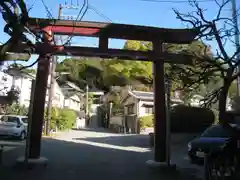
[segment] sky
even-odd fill
[[[194,8],[190,6],[188,2],[184,0],[88,0],[90,7],[85,15],[82,20],[87,21],[114,22],[112,23],[132,24],[139,25],[152,26],[166,28],[187,28],[180,20],[176,19],[176,16],[173,11],[173,8],[178,10],[184,13],[193,12]],[[58,10],[59,4],[65,4],[66,1],[69,4],[73,3],[75,5],[79,4],[80,7],[84,1],[82,0],[25,0],[30,11],[29,12],[31,17],[37,17],[46,18],[50,13],[53,17],[57,18],[58,14]],[[218,8],[214,0],[199,0],[199,5],[205,9],[205,16],[210,20],[216,17],[216,11]],[[96,39],[86,38],[79,38],[73,40],[73,44],[83,45],[90,46],[95,46],[97,42]],[[69,15],[77,16],[80,10],[71,10],[63,9],[62,13],[65,17]],[[111,40],[109,46],[115,48],[121,48],[123,45],[123,41],[115,40]],[[223,13],[225,17],[232,17],[231,4],[230,4],[224,8]],[[0,35],[0,42],[4,42],[9,38],[2,32]],[[25,65],[29,64],[35,60],[38,56],[32,56],[28,63],[22,63]],[[0,31],[4,28],[4,22],[0,17]],[[229,45],[226,49],[230,52],[234,52],[234,47]],[[217,48],[215,42],[209,42],[213,49]],[[240,0],[237,4],[237,8],[240,8]],[[60,60],[64,58],[63,56]]]

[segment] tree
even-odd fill
[[[16,71],[23,72],[29,74],[36,74],[36,69],[30,68],[24,68],[26,67],[21,64],[14,63],[10,65],[9,65],[5,71],[8,72],[10,70],[18,70]]]
[[[226,110],[227,97],[229,89],[232,83],[239,75],[236,69],[240,62],[237,56],[240,50],[239,48],[232,54],[228,53],[225,47],[226,42],[228,46],[232,44],[235,46],[234,42],[231,41],[232,37],[236,35],[235,25],[232,19],[222,15],[222,11],[224,7],[228,5],[232,1],[228,0],[223,0],[221,4],[217,1],[215,1],[218,7],[219,8],[215,19],[209,20],[205,17],[203,8],[201,8],[196,0],[195,0],[190,4],[196,8],[195,12],[184,14],[174,9],[178,19],[185,23],[193,28],[198,28],[200,32],[198,38],[205,42],[215,41],[218,47],[215,53],[210,57],[208,54],[208,49],[206,45],[204,52],[200,56],[195,53],[191,53],[191,55],[194,55],[196,59],[196,64],[201,64],[201,69],[190,68],[186,68],[180,72],[188,76],[184,84],[190,87],[193,86],[197,86],[201,82],[207,83],[212,77],[217,77],[221,79],[222,83],[221,88],[216,88],[210,93],[208,95],[205,100],[206,104],[207,105],[218,100],[219,104],[219,122],[225,125],[227,121]]]
[[[71,81],[77,84],[79,87],[84,88],[86,81],[90,87],[93,85],[98,88],[107,91],[109,91],[111,86],[125,86],[125,85],[133,83],[131,79],[130,79],[124,74],[119,71],[118,72],[118,68],[122,67],[122,64],[118,63],[120,62],[116,60],[96,59],[88,58],[84,58],[80,61],[77,59],[71,58],[73,59],[67,59],[63,61],[57,65],[57,71],[60,72],[70,72],[70,74],[67,78],[67,80]]]
[[[57,72],[71,72],[67,79],[75,83],[79,86],[83,88],[83,80],[90,80],[92,81],[87,83],[91,86],[93,80],[95,86],[100,89],[104,89],[106,91],[110,91],[112,86],[119,86],[123,87],[127,85],[132,85],[133,89],[139,90],[150,91],[152,90],[153,81],[152,72],[152,62],[135,61],[125,60],[120,60],[114,59],[110,60],[106,59],[81,58],[81,60],[72,58],[70,59],[66,59],[57,65]],[[173,81],[173,90],[181,88],[184,80],[186,80],[186,74],[179,76],[179,72],[183,68],[190,68],[183,66],[178,65],[165,64],[165,69],[167,74]],[[205,47],[204,43],[196,41],[189,45],[180,45],[166,44],[165,47],[166,51],[173,52],[180,52],[178,53],[187,52],[193,52],[202,53]],[[130,50],[134,50],[147,51],[152,50],[152,43],[147,42],[128,40],[125,44],[123,48]],[[198,88],[194,88],[197,93]]]
[[[28,11],[25,2],[22,0],[15,1],[13,0],[4,0],[0,1],[0,7],[3,19],[5,20],[6,24],[4,28],[4,32],[10,36],[9,40],[2,45],[0,49],[0,62],[2,62],[5,60],[11,60],[16,58],[16,56],[13,58],[12,54],[8,54],[12,48],[19,44],[20,41],[26,42],[30,42],[29,41],[24,33],[26,30],[26,26],[28,19]],[[30,58],[30,55],[28,55],[28,58]]]
[[[204,65],[201,61],[201,63],[196,63],[194,67],[183,65],[175,64],[171,64],[165,63],[165,71],[166,75],[172,82],[172,91],[178,90],[182,90],[183,98],[191,98],[190,94],[199,93],[203,93],[205,96],[204,89],[207,90],[207,87],[211,85],[212,82],[216,83],[217,79],[218,78],[212,77],[210,82],[203,81],[199,81],[200,84],[197,86],[189,85],[193,79],[188,78],[189,74],[181,72],[190,69],[198,69],[199,72],[204,69]],[[164,51],[172,53],[176,53],[183,54],[181,53],[191,54],[195,54],[198,56],[206,55],[210,58],[212,55],[211,48],[205,45],[202,41],[198,40],[186,45],[168,44],[164,44]],[[127,65],[129,65],[137,68],[133,68],[133,78],[138,80],[144,84],[148,84],[152,86],[153,82],[152,77],[152,62],[131,62]],[[145,51],[152,50],[152,44],[149,42],[131,41],[127,41],[124,46],[124,48],[132,50],[136,50]],[[118,68],[124,72],[130,67],[123,64],[121,68]],[[194,55],[193,57],[195,60],[196,58]],[[189,97],[186,96],[187,93]],[[197,78],[197,76],[194,77]]]
[[[6,106],[5,111],[6,114],[10,114],[19,115],[27,116],[28,114],[28,108],[24,106],[19,105],[18,103],[16,103]]]

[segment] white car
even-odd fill
[[[0,135],[5,136],[10,136],[19,138],[20,140],[24,140],[27,134],[27,126],[28,118],[27,116],[9,115],[1,115],[0,122]]]

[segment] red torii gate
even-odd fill
[[[166,106],[165,93],[164,64],[165,62],[172,63],[191,64],[192,62],[186,55],[174,54],[163,52],[162,43],[184,44],[188,44],[195,38],[198,33],[198,29],[170,29],[151,27],[130,25],[93,22],[87,22],[66,20],[29,18],[28,26],[31,31],[38,32],[42,31],[47,40],[42,44],[37,44],[34,53],[39,54],[39,58],[36,79],[35,89],[32,110],[32,118],[30,139],[29,146],[30,144],[29,159],[36,159],[40,158],[41,141],[45,99],[50,62],[50,58],[49,54],[54,55],[63,55],[82,56],[108,58],[113,58],[133,60],[149,61],[153,61],[154,85],[154,120],[155,118],[154,129],[155,133],[154,158],[155,162],[166,162],[167,153],[166,128]],[[59,35],[98,37],[99,39],[99,47],[95,48],[89,47],[74,47],[68,46],[62,47],[51,44],[52,38],[48,33]],[[149,41],[153,43],[153,50],[148,52],[117,49],[108,49],[108,42],[109,38],[145,41]],[[21,44],[11,51],[20,54],[28,47],[26,44]]]

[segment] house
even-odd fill
[[[75,84],[68,81],[64,83],[60,86],[61,88],[61,90],[64,96],[64,99],[63,106],[66,108],[72,109],[78,112],[80,111],[81,107],[81,98],[84,94],[84,91],[77,86]]]
[[[129,90],[127,95],[125,99],[121,102],[124,104],[124,118],[125,126],[133,133],[138,133],[138,123],[137,121],[139,117],[141,117],[154,114],[154,96],[153,92],[135,91]],[[175,98],[171,98],[171,105],[182,104],[183,104],[183,101],[179,99]]]
[[[9,69],[6,73],[12,77],[12,83],[9,87],[13,87],[19,90],[20,94],[19,95],[19,104],[23,106],[29,107],[31,95],[32,81],[35,80],[35,75],[33,74],[26,73],[19,70],[13,69]],[[63,106],[64,100],[64,96],[61,90],[61,89],[55,79],[54,82],[54,90],[53,88],[54,95],[52,101],[52,105],[53,107],[62,108]],[[47,106],[48,102],[48,99],[49,89],[48,87],[46,94],[45,106]],[[48,83],[50,83],[50,75],[49,78]]]
[[[8,85],[7,89],[9,89],[13,88],[18,90],[19,92],[19,104],[24,106],[28,107],[30,103],[30,98],[31,92],[32,80],[35,79],[35,76],[31,74],[25,73],[18,70],[13,69],[9,69],[6,74],[7,76],[11,76],[12,81],[10,82],[12,83],[8,83]]]
[[[65,98],[63,91],[62,93],[62,90],[56,80],[54,80],[53,96],[52,99],[52,107],[61,108],[65,107],[64,106],[64,102]],[[48,96],[49,94],[49,89],[48,87],[46,94],[45,106],[47,106],[49,98]]]
[[[0,96],[6,96],[8,91],[13,87],[14,88],[18,90],[19,90],[19,104],[23,106],[29,107],[30,101],[32,82],[35,78],[35,75],[23,72],[19,70],[15,69],[8,69],[7,72],[0,72],[0,80],[1,78],[0,87]],[[54,80],[53,96],[52,101],[52,105],[53,107],[62,108],[67,108],[72,109],[76,111],[80,111],[81,105],[81,101],[80,96],[84,94],[84,91],[82,90],[73,83],[69,82],[66,82],[60,86],[58,82]],[[48,104],[49,86],[48,87],[46,94],[45,107]],[[50,84],[50,75],[48,79],[48,84]]]
[[[138,117],[146,116],[148,115],[152,115],[154,112],[154,108],[153,110],[154,104],[154,96],[153,92],[136,91],[132,91],[130,89],[127,96],[123,101],[123,103],[125,107],[125,109],[124,111],[126,115],[135,115]],[[179,104],[183,104],[183,101],[177,98],[171,98],[171,103],[172,105]]]
[[[77,95],[77,93],[73,91],[66,90],[62,90],[62,91],[64,95],[64,107],[67,108],[72,109],[76,111],[80,111],[81,107],[81,101],[79,95]]]
[[[6,73],[0,71],[0,96],[6,96],[8,91],[10,91],[12,86],[13,81],[13,77],[10,75]]]

